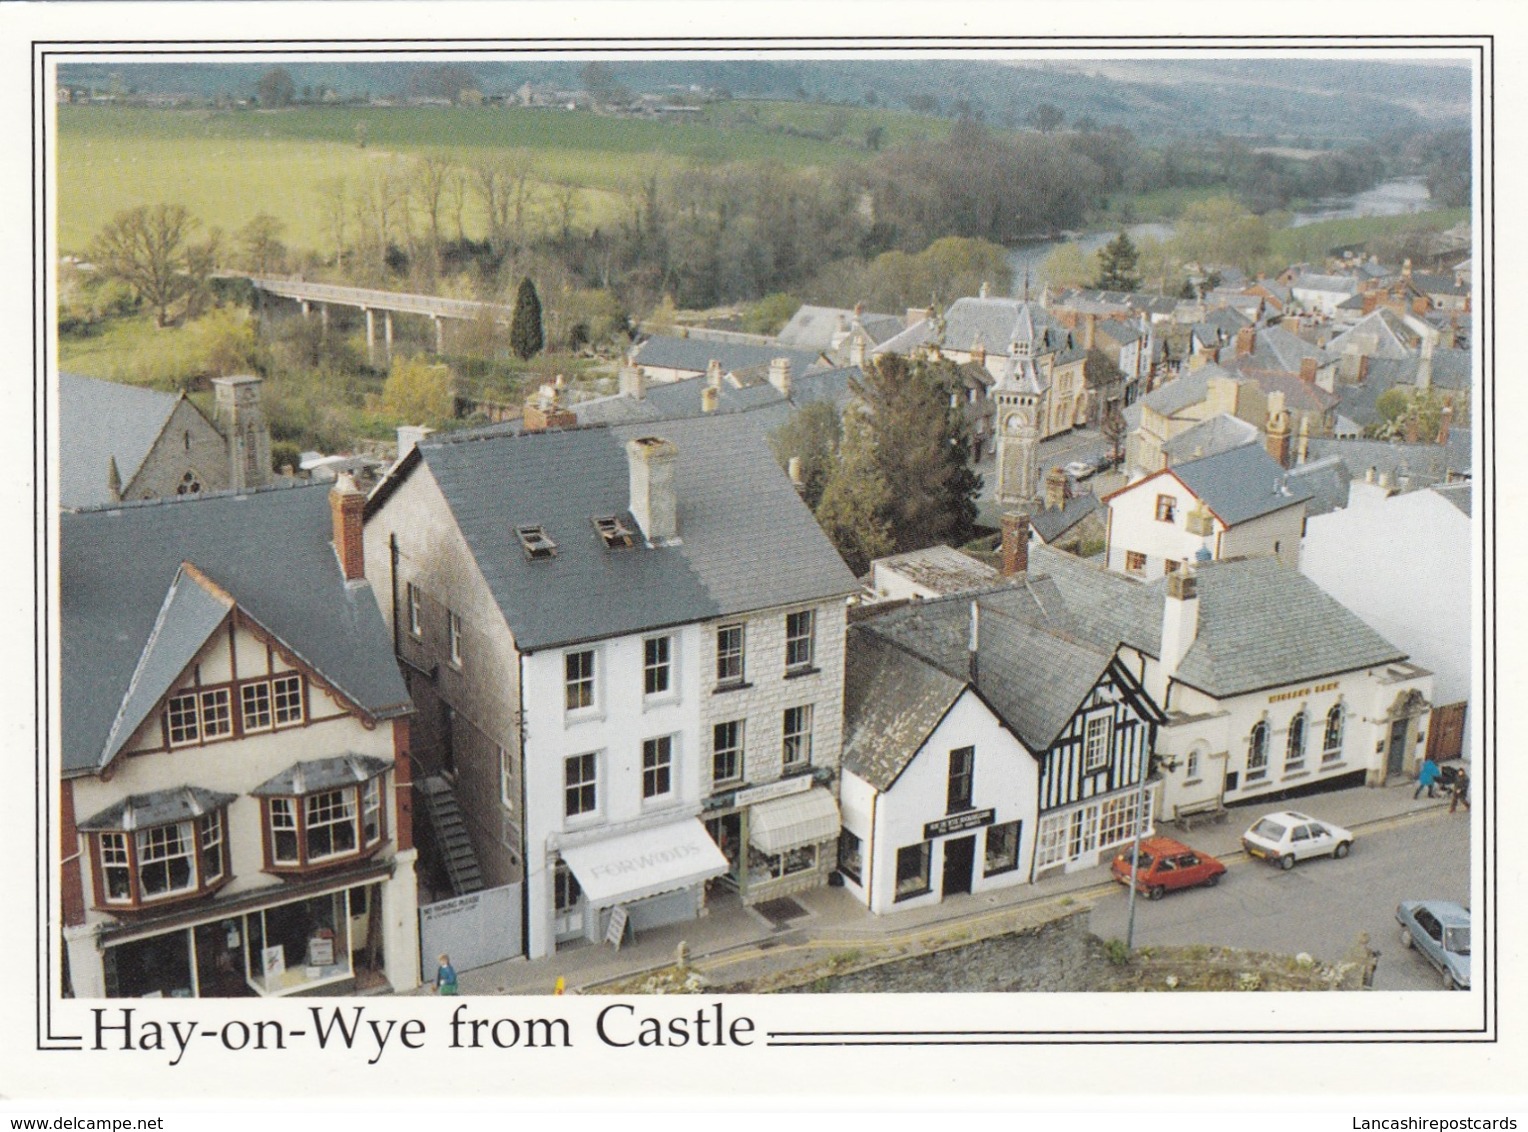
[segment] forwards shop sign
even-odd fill
[[[925,841],[963,831],[993,825],[995,818],[995,809],[987,809],[954,815],[925,824],[923,835]]]
[[[727,871],[729,865],[698,819],[689,819],[591,843],[563,847],[560,852],[592,907],[606,907],[690,887]]]

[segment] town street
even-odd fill
[[[1230,871],[1216,888],[1182,891],[1156,902],[1136,900],[1136,946],[1207,944],[1293,955],[1304,952],[1327,962],[1341,958],[1352,948],[1360,932],[1368,933],[1370,945],[1381,953],[1373,989],[1390,991],[1442,989],[1440,976],[1423,958],[1402,948],[1394,913],[1400,900],[1437,898],[1469,903],[1469,843],[1467,818],[1441,809],[1384,828],[1358,831],[1350,857],[1341,861],[1323,858],[1306,861],[1287,872],[1236,854],[1225,861]],[[1103,939],[1125,938],[1129,894],[1122,888],[1096,903],[1091,916],[1091,930]],[[1231,820],[1246,822],[1256,815],[1242,810]]]

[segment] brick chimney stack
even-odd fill
[[[1314,357],[1306,357],[1301,360],[1300,375],[1301,380],[1308,384],[1315,384],[1317,378],[1318,360]]]
[[[620,368],[618,375],[619,392],[636,400],[640,401],[645,399],[646,377],[645,372],[640,366],[628,363]]]
[[[1440,427],[1437,441],[1438,445],[1446,445],[1449,441],[1449,437],[1452,426],[1453,416],[1453,404],[1445,404],[1441,413]]]
[[[1010,578],[1022,578],[1027,574],[1030,519],[1026,512],[1004,513],[1001,522],[1001,557],[1000,572],[1002,576]]]
[[[664,542],[678,537],[677,504],[675,477],[678,449],[671,441],[649,435],[626,443],[630,480],[630,510],[649,543]]]
[[[703,413],[714,413],[718,407],[719,393],[718,388],[706,384],[701,391],[701,407]]]
[[[1162,691],[1165,696],[1167,687],[1177,668],[1193,644],[1197,635],[1199,608],[1196,579],[1186,564],[1182,569],[1168,576],[1163,615],[1160,658]]]
[[[1052,467],[1047,474],[1045,484],[1045,506],[1047,510],[1059,510],[1065,507],[1068,491],[1068,478],[1066,473],[1061,467]]]
[[[1251,356],[1255,352],[1256,328],[1248,326],[1238,330],[1235,342],[1235,353],[1237,357]]]
[[[1284,408],[1284,399],[1282,393],[1275,391],[1268,396],[1268,411],[1266,431],[1266,449],[1269,455],[1283,467],[1288,467],[1290,459],[1290,432],[1288,415]]]
[[[707,383],[710,387],[720,390],[723,378],[723,373],[720,361],[716,359],[709,359],[706,373]]]
[[[363,579],[365,575],[365,560],[363,536],[363,514],[366,498],[349,473],[340,473],[329,493],[332,520],[333,544],[346,581]]]

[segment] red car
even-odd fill
[[[1137,889],[1150,899],[1160,899],[1167,891],[1196,886],[1214,887],[1227,868],[1217,859],[1167,837],[1150,837],[1141,842],[1139,865],[1136,876]],[[1130,884],[1132,847],[1128,847],[1113,860],[1111,868],[1115,879],[1126,885]]]

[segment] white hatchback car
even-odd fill
[[[1351,847],[1354,835],[1348,830],[1294,811],[1285,811],[1265,815],[1242,835],[1242,843],[1249,856],[1266,860],[1286,870],[1293,868],[1296,861],[1315,856],[1346,857]]]

